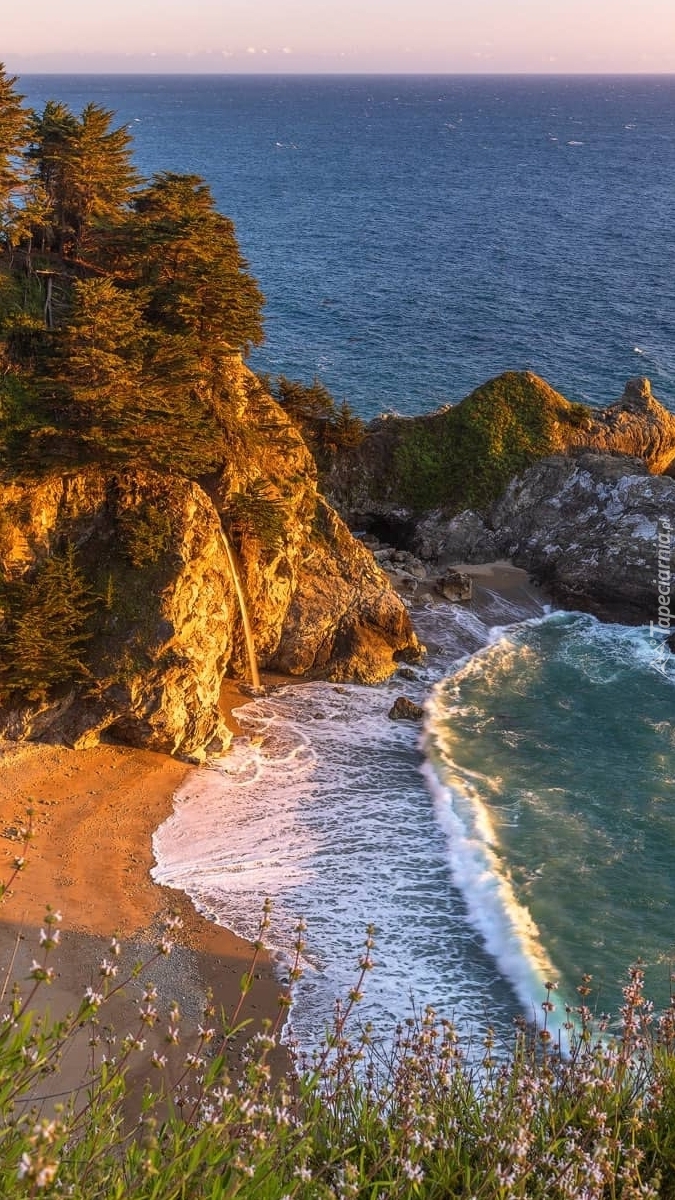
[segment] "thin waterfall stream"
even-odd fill
[[[235,588],[242,620],[252,685],[254,689],[260,689],[260,678],[257,663],[254,642],[244,594],[234,555],[227,535],[221,530],[223,542]]]

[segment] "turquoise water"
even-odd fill
[[[628,965],[640,955],[647,963],[648,993],[661,1005],[668,1000],[670,957],[675,954],[675,811],[674,656],[661,655],[646,629],[604,626],[589,616],[504,604],[494,595],[489,613],[443,604],[415,614],[419,632],[432,651],[415,679],[397,680],[372,688],[319,683],[289,686],[237,711],[244,734],[225,759],[190,777],[177,799],[175,814],[155,835],[156,879],[187,891],[202,910],[246,936],[253,937],[265,897],[273,897],[274,917],[268,943],[283,959],[290,955],[296,918],[307,919],[306,976],[297,991],[291,1025],[303,1045],[321,1035],[335,1002],[352,984],[363,931],[369,922],[376,926],[376,968],[367,981],[363,1015],[385,1036],[411,1009],[429,1003],[466,1029],[492,1027],[508,1038],[515,1014],[540,1017],[548,978],[561,984],[553,1026],[564,1020],[564,1000],[576,1006],[582,973],[594,975],[589,1003],[597,1012],[616,1011]],[[387,719],[391,702],[402,691],[427,707],[426,728]]]
[[[522,996],[528,979],[551,972],[567,1001],[578,1003],[576,988],[585,972],[593,975],[591,1005],[599,1011],[616,1010],[628,965],[639,957],[645,961],[648,990],[658,1005],[668,1002],[671,966],[675,961],[675,734],[673,729],[675,657],[659,655],[648,630],[602,625],[587,615],[555,614],[540,621],[512,627],[438,686],[431,702],[427,749],[436,779],[437,813],[448,830],[471,915]]]

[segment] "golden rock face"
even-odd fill
[[[0,570],[15,600],[3,602],[0,625],[7,647],[16,646],[21,604],[36,603],[33,585],[48,561],[70,548],[87,602],[82,611],[79,665],[37,699],[12,684],[12,662],[0,679],[0,737],[48,739],[76,746],[93,745],[102,737],[195,759],[224,748],[231,740],[217,704],[224,675],[249,678],[241,608],[223,538],[224,529],[234,550],[258,665],[296,675],[369,682],[384,678],[395,669],[394,655],[420,652],[406,609],[367,549],[357,541],[317,492],[315,463],[294,426],[271,398],[250,385],[250,373],[239,363],[241,440],[207,490],[195,481],[138,467],[121,470],[92,466],[0,486]]]

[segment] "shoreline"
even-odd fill
[[[120,978],[128,976],[136,963],[155,959],[149,969],[120,992],[107,1016],[121,1032],[133,1029],[138,1020],[137,1007],[145,981],[157,984],[160,1017],[177,1001],[183,1016],[183,1042],[196,1041],[209,994],[217,1014],[229,1019],[239,1004],[241,977],[251,968],[254,946],[199,914],[186,894],[152,881],[152,834],[172,812],[175,793],[194,767],[165,755],[121,746],[103,746],[76,751],[60,746],[20,743],[0,747],[0,881],[9,879],[13,857],[24,852],[18,834],[32,808],[32,837],[25,852],[26,866],[15,879],[0,908],[0,993],[7,997],[15,980],[25,995],[32,960],[41,961],[40,936],[48,906],[62,913],[61,941],[48,960],[55,973],[54,983],[39,990],[34,1007],[58,1018],[77,1010],[87,987],[100,988],[102,959],[109,957],[111,937],[120,938]],[[264,951],[256,958],[254,983],[242,1006],[239,1020],[247,1022],[247,1035],[276,1020],[282,988],[270,957]],[[61,1075],[64,1087],[76,1087],[84,1078],[89,1054],[86,1040],[71,1048]],[[183,926],[172,934],[173,948],[167,957],[156,953],[168,915],[177,913]],[[145,1033],[148,1054],[166,1052],[163,1022]],[[282,1070],[288,1059],[282,1046],[272,1054]]]
[[[186,1032],[195,1034],[210,992],[217,1012],[232,1015],[240,1000],[240,979],[252,964],[254,945],[198,913],[186,893],[155,883],[150,874],[154,862],[152,835],[174,810],[174,796],[196,767],[169,756],[122,746],[102,745],[86,750],[23,742],[0,745],[0,881],[8,878],[13,857],[22,850],[16,833],[26,822],[28,808],[33,810],[33,836],[26,853],[27,865],[15,880],[0,909],[0,993],[6,994],[11,980],[25,980],[33,958],[40,958],[39,939],[48,905],[63,913],[61,944],[50,956],[56,980],[44,993],[44,1000],[55,1017],[77,1009],[87,986],[96,986],[112,935],[119,937],[126,966],[153,957],[165,917],[176,912],[182,921],[169,956],[154,963],[149,977],[156,981],[165,1010],[176,1000],[185,1016]],[[527,573],[505,562],[457,567],[474,578],[473,611],[486,607],[495,594],[508,602],[545,598],[531,586]],[[278,1018],[281,987],[271,955],[264,950],[256,959],[255,982],[241,1009],[249,1033]],[[221,709],[235,737],[243,734],[232,711],[250,699],[235,680],[226,679],[221,692]],[[132,1021],[139,984],[127,988],[114,1005],[121,1023]],[[81,1079],[87,1050],[85,1045],[66,1066],[66,1077],[74,1087]],[[164,1050],[161,1029],[150,1032],[148,1049]],[[275,1052],[279,1071],[289,1065],[282,1046]]]

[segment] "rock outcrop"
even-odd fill
[[[673,576],[675,523],[675,480],[649,474],[642,460],[608,455],[582,454],[573,456],[554,456],[536,464],[511,484],[490,513],[489,520],[500,554],[529,571],[563,607],[591,612],[602,619],[631,623],[658,623],[661,596],[675,593]]]
[[[247,677],[248,665],[241,613],[223,539],[223,529],[236,553],[259,666],[299,675],[372,682],[393,673],[397,660],[421,653],[406,608],[375,561],[317,492],[315,464],[296,428],[239,360],[232,363],[229,391],[231,452],[222,470],[205,484],[143,468],[119,470],[95,466],[0,483],[0,641],[6,660],[0,663],[0,736],[63,741],[71,746],[87,746],[103,737],[195,759],[220,749],[230,740],[217,706],[223,676]],[[31,645],[25,613],[15,606],[25,584],[24,602],[47,563],[70,551],[87,596],[78,637],[81,653],[68,677],[51,687],[31,686],[10,656],[22,644]]]
[[[409,418],[388,415],[371,422],[361,445],[338,450],[321,483],[325,494],[353,529],[371,529],[385,540],[410,548],[420,519],[429,512],[440,509],[444,520],[470,509],[484,514],[512,479],[541,457],[583,449],[641,457],[650,473],[659,474],[675,468],[675,416],[653,397],[649,379],[629,379],[622,397],[602,410],[571,403],[531,372],[508,372],[488,382],[459,403],[430,414]]]
[[[675,464],[675,415],[667,410],[652,394],[650,381],[644,377],[628,380],[621,398],[598,412],[592,412],[589,421],[578,428],[572,428],[567,431],[564,448],[568,450],[590,448],[602,453],[616,453],[642,459],[650,473],[663,474]]]
[[[412,700],[408,697],[401,695],[395,701],[388,713],[389,719],[397,721],[403,720],[408,721],[419,722],[423,720],[424,716],[424,708]]]
[[[212,504],[195,482],[145,471],[110,473],[94,468],[49,478],[37,483],[7,485],[0,494],[0,510],[4,514],[1,553],[5,579],[29,578],[66,543],[73,546],[87,585],[97,602],[88,622],[83,671],[78,680],[35,703],[11,693],[0,711],[0,731],[5,737],[60,741],[78,749],[97,743],[103,734],[128,744],[190,757],[221,749],[231,740],[217,707],[221,681],[232,652],[236,599],[223,550],[221,523]],[[168,524],[157,520],[158,544],[144,547],[152,514],[168,514]]]

